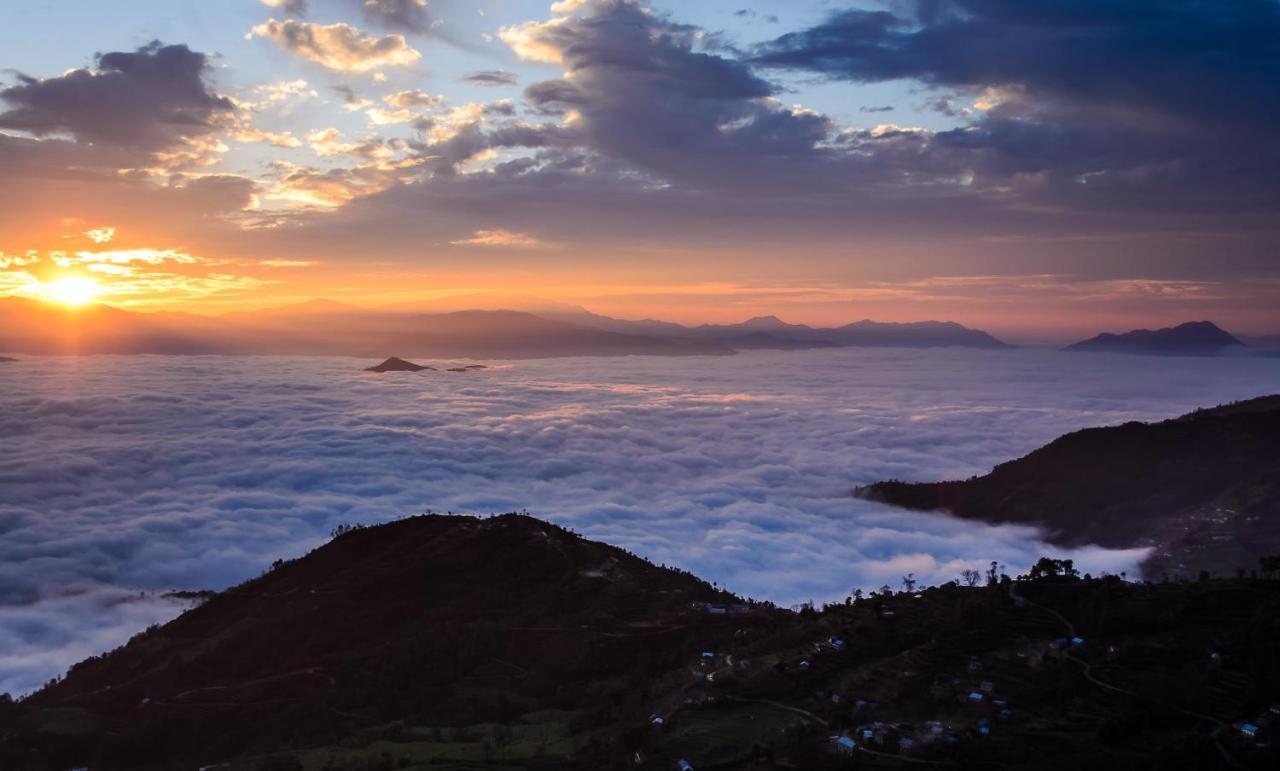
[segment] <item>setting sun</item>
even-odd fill
[[[77,307],[91,302],[99,292],[100,288],[97,282],[89,278],[72,276],[59,279],[48,283],[45,288],[45,295],[49,301],[72,307]]]

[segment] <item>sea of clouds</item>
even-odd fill
[[[705,358],[590,358],[500,363],[485,371],[366,374],[355,359],[313,358],[133,357],[31,358],[0,366],[0,692],[25,693],[81,658],[114,647],[149,624],[170,618],[184,606],[159,594],[170,589],[220,589],[260,573],[276,558],[297,556],[324,542],[337,522],[373,523],[429,509],[482,514],[522,509],[753,596],[785,604],[838,599],[855,587],[897,586],[908,572],[924,583],[941,583],[995,559],[1017,573],[1043,554],[1061,554],[1030,528],[988,525],[890,509],[851,498],[852,486],[890,477],[928,480],[973,475],[1077,428],[1172,416],[1203,406],[1280,390],[1280,359],[1150,358],[1028,350],[992,351],[847,349]],[[1085,549],[1070,553],[1087,571],[1133,571],[1143,552]]]

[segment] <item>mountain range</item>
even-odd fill
[[[517,299],[509,303],[525,307],[458,308],[460,301],[434,306],[403,305],[369,309],[326,300],[211,317],[180,313],[137,313],[99,304],[73,310],[13,297],[0,299],[0,351],[31,353],[288,354],[374,357],[388,353],[431,358],[529,358],[614,355],[727,355],[743,349],[787,349],[856,346],[938,347],[947,346],[998,348],[1006,345],[985,333],[948,322],[897,324],[863,321],[829,330],[787,323],[772,317],[756,318],[740,324],[691,327],[653,320],[629,321],[602,316],[574,306]],[[500,306],[502,301],[476,297],[468,301],[483,306]]]
[[[924,483],[886,481],[855,489],[856,496],[911,509],[945,511],[959,517],[999,523],[1035,524],[1044,527],[1051,542],[1067,546],[1095,544],[1116,548],[1150,546],[1153,550],[1143,570],[1150,575],[1194,575],[1201,570],[1226,573],[1255,565],[1261,556],[1280,552],[1280,396],[1272,395],[1195,412],[1158,423],[1131,422],[1116,426],[1087,429],[1068,434],[1021,458],[998,465],[990,473],[965,480]]]

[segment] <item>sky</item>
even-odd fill
[[[116,3],[64,0],[7,7],[0,42],[0,293],[212,314],[323,297],[374,306],[473,293],[536,295],[623,317],[725,322],[770,313],[800,323],[950,319],[1019,340],[1052,339],[1208,318],[1239,334],[1280,333],[1280,153],[1273,139],[1280,122],[1280,7],[1276,0],[739,0],[479,0],[132,0]]]
[[[25,693],[86,656],[100,654],[180,609],[160,595],[174,589],[220,589],[259,574],[278,558],[294,558],[321,544],[339,522],[372,524],[427,510],[478,514],[522,510],[754,597],[781,603],[840,600],[854,587],[874,590],[911,572],[922,585],[943,583],[995,559],[1016,576],[1042,555],[1072,556],[1084,572],[1133,572],[1145,549],[1065,551],[1045,544],[1034,528],[992,525],[894,509],[850,496],[853,486],[881,480],[966,478],[1082,427],[1169,418],[1199,407],[1274,392],[1280,358],[1157,358],[1030,349],[974,350],[838,349],[682,359],[649,356],[500,361],[481,371],[366,374],[357,359],[261,357],[49,356],[5,364],[0,388],[0,692]]]

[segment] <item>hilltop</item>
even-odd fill
[[[1121,334],[1103,333],[1092,338],[1069,345],[1062,350],[1077,352],[1087,351],[1153,355],[1174,355],[1211,356],[1245,348],[1245,343],[1208,321],[1182,323],[1176,327],[1153,330],[1140,329]]]
[[[306,743],[331,737],[336,721],[379,722],[410,716],[431,725],[509,721],[522,714],[574,705],[589,688],[593,705],[628,699],[628,691],[681,646],[681,615],[695,602],[738,601],[690,575],[654,566],[619,549],[583,539],[559,527],[516,514],[487,519],[434,515],[409,518],[374,528],[340,528],[331,542],[299,560],[278,563],[264,575],[220,594],[168,624],[142,633],[121,649],[74,666],[66,678],[29,697],[23,705],[40,710],[74,711],[94,726],[81,749],[102,765],[143,769],[156,757],[186,763],[272,749],[285,740]],[[67,744],[67,757],[86,757]],[[668,651],[651,645],[669,638]]]
[[[945,511],[962,518],[1042,525],[1053,543],[1074,546],[1092,543],[1112,547],[1154,546],[1146,571],[1156,576],[1165,571],[1187,575],[1206,570],[1228,573],[1254,565],[1260,556],[1280,552],[1280,425],[1280,396],[1268,396],[1191,413],[1158,423],[1132,422],[1117,426],[1087,429],[1068,434],[1025,456],[996,466],[990,473],[966,480],[925,483],[886,481],[856,489],[857,496],[906,508]]]
[[[365,371],[378,373],[393,372],[418,372],[435,369],[428,366],[416,364],[397,357],[390,357],[379,364],[365,368]]]
[[[1076,769],[1084,762],[1100,768],[1266,768],[1276,757],[1258,744],[1274,732],[1267,709],[1280,692],[1280,581],[1255,579],[1137,586],[1113,577],[1078,577],[1070,563],[1045,559],[1016,581],[997,569],[919,592],[910,584],[799,613],[744,602],[701,581],[524,515],[490,518],[422,516],[375,527],[338,528],[331,542],[139,635],[122,648],[74,666],[67,676],[16,704],[0,700],[0,766],[9,769],[160,769],[216,766],[231,769],[670,769],[682,758],[696,768],[846,768],[857,759],[890,768],[915,766]],[[1251,738],[1233,723],[1259,726]]]

